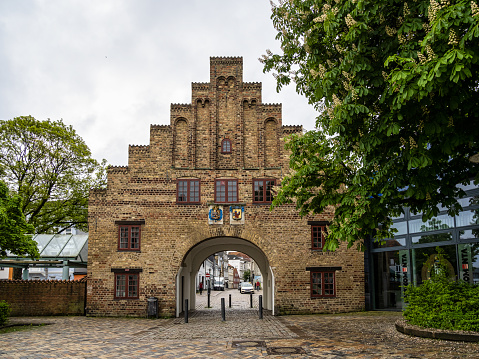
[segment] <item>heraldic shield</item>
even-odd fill
[[[209,205],[208,219],[208,223],[211,224],[223,224],[223,210],[222,206],[215,205],[211,205],[210,207]]]
[[[234,225],[239,224],[244,224],[244,207],[240,206],[230,206],[230,224]]]

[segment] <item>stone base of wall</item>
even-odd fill
[[[0,300],[4,300],[11,306],[11,316],[39,316],[62,315],[85,315],[86,280],[74,281],[45,281],[35,280],[31,281],[25,280],[10,280],[8,281],[0,281]]]

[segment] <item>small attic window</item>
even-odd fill
[[[232,151],[231,140],[227,138],[225,140],[224,138],[221,144],[221,153],[231,153]]]

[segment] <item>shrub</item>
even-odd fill
[[[470,284],[461,280],[457,282],[451,281],[444,277],[437,277],[425,281],[421,285],[417,286],[409,285],[406,290],[405,295],[405,301],[408,305],[402,314],[410,324],[432,328],[451,330],[458,330],[479,331],[479,286]]]
[[[10,312],[10,307],[6,301],[2,300],[0,302],[0,326],[4,324],[5,324],[8,319]]]

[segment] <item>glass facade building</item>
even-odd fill
[[[430,277],[438,267],[447,268],[448,275],[454,280],[461,279],[479,285],[479,187],[472,182],[466,186],[461,186],[468,195],[460,200],[463,209],[457,216],[449,216],[444,208],[440,208],[441,212],[435,217],[426,222],[422,221],[421,214],[415,214],[406,209],[404,214],[394,220],[394,226],[397,230],[396,236],[381,243],[371,240],[365,257],[366,281],[366,304],[368,309],[385,310],[401,310],[403,306],[404,287],[410,283],[418,285]]]

